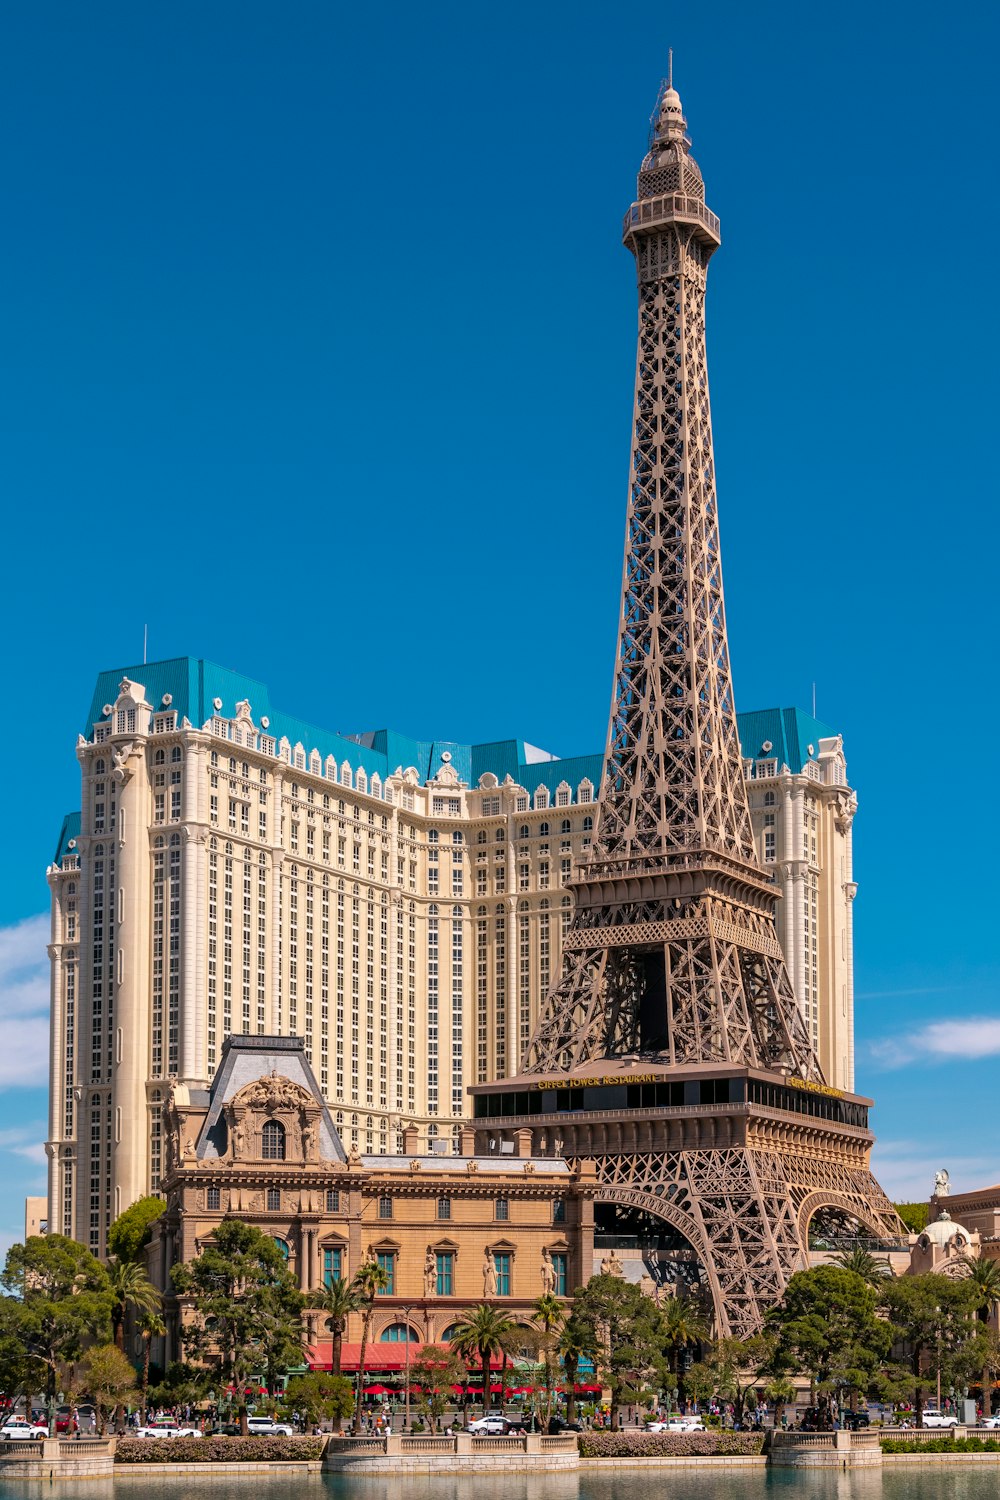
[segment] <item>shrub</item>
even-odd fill
[[[119,1464],[162,1463],[269,1462],[285,1462],[320,1459],[326,1441],[325,1437],[304,1436],[282,1437],[252,1436],[248,1437],[178,1438],[123,1438],[118,1441],[115,1461]]]
[[[761,1433],[727,1432],[662,1433],[652,1434],[628,1430],[619,1432],[587,1432],[579,1436],[579,1450],[582,1457],[590,1458],[693,1457],[704,1457],[761,1454],[765,1435]]]
[[[923,1453],[1000,1452],[1000,1441],[994,1438],[984,1439],[973,1437],[956,1438],[944,1436],[924,1441],[909,1439],[881,1439],[881,1446],[883,1453]]]

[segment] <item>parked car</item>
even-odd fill
[[[671,1418],[649,1424],[645,1430],[654,1433],[680,1433],[705,1430],[704,1423],[701,1416],[692,1414],[675,1416]]]
[[[7,1418],[0,1430],[0,1440],[6,1441],[15,1440],[36,1440],[48,1437],[48,1430],[46,1426],[32,1422],[22,1416],[13,1416]]]
[[[225,1423],[215,1425],[208,1435],[213,1437],[222,1436],[241,1436],[241,1429],[238,1423]]]
[[[982,1418],[978,1425],[985,1428],[995,1429],[1000,1428],[1000,1415],[995,1415]]]
[[[549,1435],[558,1435],[565,1432],[572,1432],[577,1433],[582,1431],[581,1423],[576,1422],[570,1422],[558,1415],[553,1415],[549,1421],[547,1430]]]
[[[843,1427],[847,1430],[853,1431],[870,1427],[871,1423],[870,1413],[866,1410],[860,1410],[856,1411],[848,1410],[842,1414]]]
[[[934,1407],[924,1407],[922,1417],[922,1425],[926,1428],[939,1428],[954,1427],[959,1423],[956,1415],[951,1413],[945,1413]]]
[[[268,1416],[250,1416],[247,1421],[248,1435],[281,1436],[294,1436],[294,1428],[289,1424],[277,1422]]]
[[[488,1415],[470,1423],[467,1430],[471,1435],[501,1435],[506,1434],[511,1425],[505,1417]]]
[[[194,1437],[199,1438],[203,1435],[198,1428],[180,1423],[172,1419],[156,1419],[150,1423],[135,1430],[135,1436],[142,1438],[157,1438]]]

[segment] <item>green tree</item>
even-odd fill
[[[720,1398],[733,1404],[735,1419],[742,1425],[745,1404],[749,1392],[771,1375],[779,1337],[774,1329],[768,1329],[744,1339],[729,1335],[714,1340],[705,1351],[702,1361],[688,1370],[687,1387],[702,1400],[716,1393]]]
[[[683,1398],[684,1392],[684,1379],[683,1375],[684,1357],[688,1350],[707,1341],[710,1331],[710,1320],[698,1298],[689,1294],[681,1293],[667,1301],[661,1309],[661,1314],[670,1369],[675,1383]]]
[[[560,1334],[557,1349],[563,1365],[568,1386],[567,1405],[567,1420],[573,1422],[576,1418],[576,1387],[581,1363],[585,1360],[595,1360],[599,1351],[594,1328],[578,1314],[575,1306],[571,1306]]]
[[[859,1245],[854,1248],[840,1252],[831,1258],[830,1264],[855,1273],[871,1286],[878,1287],[884,1278],[893,1273],[888,1259],[876,1257]]]
[[[212,1371],[204,1366],[182,1361],[173,1361],[167,1367],[160,1382],[150,1388],[148,1393],[150,1405],[171,1408],[197,1404],[208,1392],[212,1383]]]
[[[878,1316],[875,1290],[853,1271],[824,1264],[792,1275],[781,1303],[768,1314],[769,1324],[779,1333],[775,1357],[776,1373],[795,1370],[809,1375],[813,1384],[844,1399],[844,1395],[866,1389],[892,1348],[893,1332],[889,1324]]]
[[[922,1422],[925,1389],[928,1381],[936,1388],[939,1374],[945,1390],[963,1374],[969,1344],[978,1326],[971,1315],[977,1303],[976,1290],[967,1279],[956,1280],[933,1273],[895,1278],[883,1287],[882,1296],[898,1335],[907,1345],[907,1361],[918,1425]]]
[[[339,1431],[343,1419],[350,1416],[354,1409],[353,1385],[350,1379],[340,1374],[314,1371],[303,1375],[294,1376],[289,1380],[286,1390],[286,1401],[289,1406],[300,1411],[307,1423],[314,1424],[329,1420],[334,1424],[334,1430]]]
[[[217,1365],[221,1376],[236,1389],[241,1432],[247,1433],[247,1406],[245,1392],[248,1380],[267,1366],[271,1350],[301,1346],[301,1309],[304,1300],[296,1288],[279,1247],[272,1238],[239,1219],[224,1219],[216,1228],[213,1240],[194,1261],[173,1268],[172,1277],[176,1292],[187,1302],[192,1316],[182,1326],[183,1346],[201,1360]]]
[[[137,1320],[142,1343],[143,1354],[140,1381],[140,1410],[142,1422],[145,1423],[147,1415],[151,1348],[152,1340],[165,1334],[167,1326],[158,1310],[148,1310],[140,1313]]]
[[[7,1295],[0,1299],[0,1329],[19,1340],[27,1363],[26,1375],[32,1388],[45,1390],[50,1428],[54,1432],[54,1412],[60,1366],[77,1360],[89,1344],[110,1339],[112,1297],[106,1270],[84,1246],[59,1234],[32,1237],[9,1248],[1,1283]]]
[[[91,1347],[82,1360],[82,1385],[94,1400],[99,1433],[103,1436],[106,1430],[108,1413],[135,1399],[138,1394],[136,1383],[136,1372],[125,1354],[113,1342]]]
[[[557,1353],[559,1339],[567,1318],[567,1311],[563,1302],[551,1293],[546,1293],[535,1300],[532,1306],[532,1317],[539,1334],[539,1351],[542,1356],[545,1384],[545,1407],[546,1421],[551,1420],[556,1379]]]
[[[366,1351],[377,1294],[387,1289],[389,1284],[388,1272],[375,1261],[369,1261],[362,1265],[356,1275],[353,1283],[359,1296],[362,1313],[362,1333],[357,1380],[357,1392],[353,1426],[354,1433],[359,1434],[362,1414],[362,1399]]]
[[[469,1309],[455,1327],[451,1343],[451,1348],[465,1360],[478,1359],[482,1370],[483,1394],[483,1412],[487,1410],[490,1394],[490,1362],[494,1356],[509,1354],[523,1338],[523,1333],[505,1313],[487,1303],[480,1303]]]
[[[124,1331],[128,1310],[132,1307],[140,1316],[155,1312],[160,1308],[162,1300],[160,1294],[150,1281],[143,1267],[137,1262],[124,1260],[114,1262],[107,1268],[113,1298],[112,1311],[112,1322],[114,1343],[119,1350],[124,1350]]]
[[[595,1275],[574,1297],[573,1314],[590,1326],[599,1349],[605,1381],[611,1392],[611,1423],[617,1426],[619,1406],[625,1401],[638,1401],[643,1386],[651,1382],[659,1389],[668,1370],[663,1353],[666,1343],[663,1320],[656,1304],[633,1284],[608,1274]]]
[[[466,1371],[463,1361],[451,1349],[433,1345],[424,1347],[417,1359],[413,1361],[410,1372],[412,1385],[420,1388],[421,1396],[419,1410],[426,1415],[430,1424],[438,1423],[452,1396],[452,1386],[465,1384]]]
[[[964,1256],[962,1261],[968,1273],[968,1281],[975,1288],[977,1312],[981,1323],[988,1324],[993,1321],[993,1316],[1000,1299],[1000,1263],[991,1259]],[[997,1368],[994,1346],[989,1339],[981,1340],[984,1359],[981,1369],[983,1416],[991,1416],[992,1406],[992,1378]]]
[[[108,1231],[108,1253],[120,1262],[139,1263],[144,1259],[142,1252],[151,1239],[153,1223],[160,1217],[166,1207],[166,1201],[161,1197],[153,1195],[139,1199],[117,1217]]]
[[[308,1305],[324,1311],[323,1325],[332,1335],[331,1359],[332,1373],[339,1376],[341,1372],[343,1335],[346,1331],[350,1314],[360,1310],[364,1303],[364,1297],[358,1285],[338,1278],[313,1293]]]
[[[929,1217],[929,1205],[925,1202],[918,1203],[895,1203],[894,1207],[908,1230],[914,1234],[919,1234],[926,1228]]]

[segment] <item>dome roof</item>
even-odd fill
[[[941,1209],[937,1219],[928,1223],[923,1233],[930,1242],[942,1248],[946,1246],[958,1236],[962,1237],[967,1244],[971,1238],[970,1231],[959,1223],[951,1219],[948,1209]]]

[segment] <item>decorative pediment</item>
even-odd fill
[[[303,1165],[318,1162],[322,1108],[322,1102],[306,1087],[278,1074],[276,1070],[243,1086],[225,1106],[223,1111],[228,1137],[228,1152],[233,1159],[250,1161],[297,1162]]]

